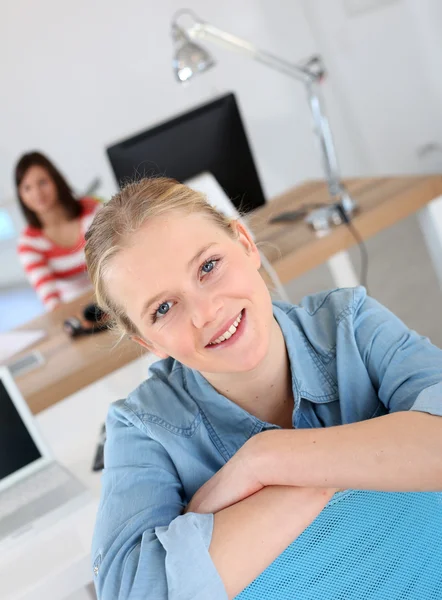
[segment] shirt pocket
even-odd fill
[[[321,364],[322,370],[326,373],[328,378],[332,385],[337,387],[338,382],[337,371],[336,349],[336,345],[335,345],[328,349],[330,350],[324,351],[318,355]]]
[[[320,428],[333,426],[342,424],[340,405],[338,398],[335,396],[328,399],[314,400],[301,397],[299,405],[299,412],[296,424],[296,428]]]

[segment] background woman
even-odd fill
[[[19,239],[18,250],[20,260],[31,283],[47,310],[55,309],[60,303],[72,300],[90,287],[84,256],[85,234],[99,206],[99,202],[91,198],[75,198],[68,183],[49,159],[39,152],[32,152],[22,156],[15,167],[15,180],[18,198],[25,218],[28,224]]]

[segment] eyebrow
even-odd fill
[[[151,305],[163,298],[167,296],[168,292],[164,291],[164,292],[159,293],[147,300],[144,304],[140,314],[141,320],[145,315]],[[188,271],[193,265],[208,249],[212,247],[216,243],[209,243],[202,248],[192,257],[188,263],[187,267]]]

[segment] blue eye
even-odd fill
[[[151,317],[152,323],[156,323],[157,319],[162,317],[166,315],[169,311],[172,306],[173,302],[162,302],[155,310],[152,314]]]
[[[167,303],[162,303],[157,310],[157,313],[161,314],[159,315],[164,315],[169,311],[170,307],[169,304],[171,303],[165,302]]]
[[[212,275],[218,268],[222,261],[221,257],[213,258],[203,263],[199,268],[199,273],[200,277],[205,278]],[[176,302],[170,301],[168,302],[162,302],[151,314],[151,322],[154,324],[160,319],[167,315],[175,303]]]
[[[206,274],[211,272],[214,269],[217,262],[217,260],[210,260],[203,264],[202,268],[201,266],[201,271]]]

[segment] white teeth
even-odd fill
[[[229,339],[235,333],[238,326],[242,318],[242,313],[240,313],[240,314],[234,323],[230,326],[229,330],[228,330],[218,338],[209,344],[210,345],[215,345]]]

